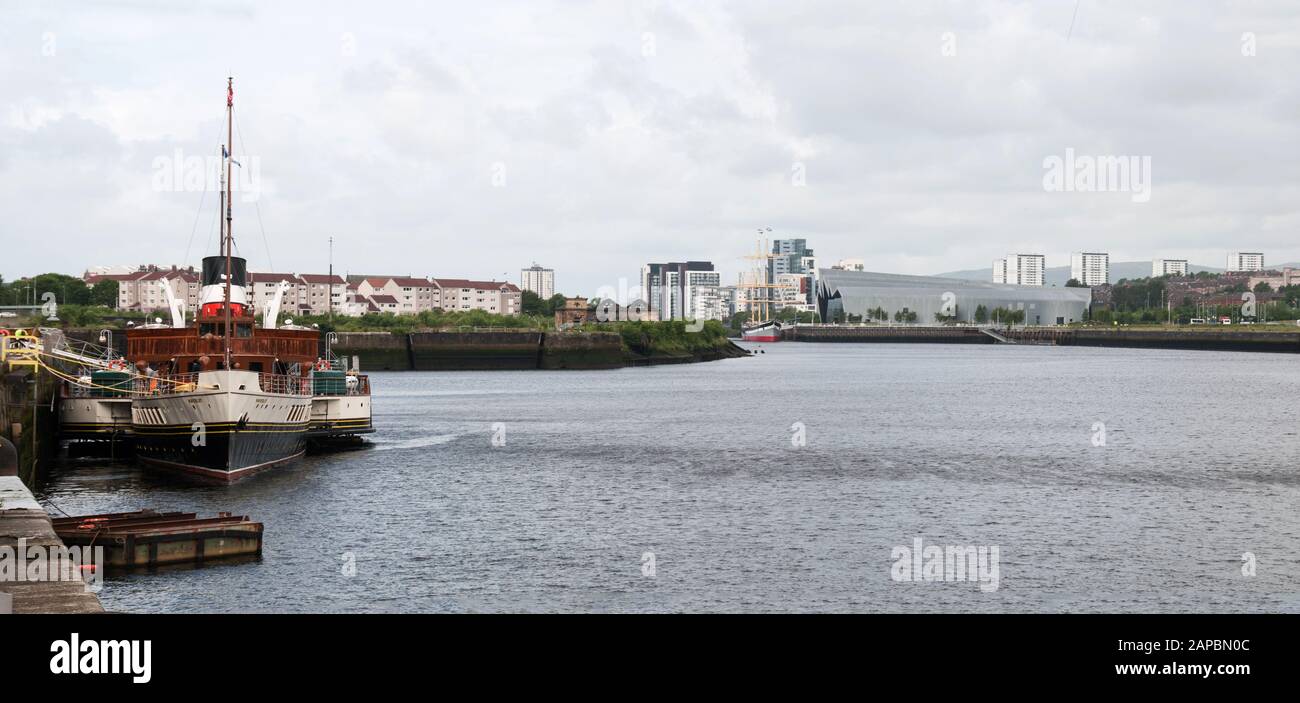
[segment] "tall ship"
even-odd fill
[[[756,323],[742,328],[742,340],[749,342],[776,342],[781,340],[781,325],[779,321],[772,320],[770,321]]]
[[[252,306],[246,260],[233,254],[230,137],[232,133],[233,81],[227,81],[227,145],[222,148],[221,226],[220,252],[202,259],[200,303],[192,321],[185,321],[185,307],[164,284],[172,320],[127,328],[124,358],[109,352],[76,349],[65,343],[44,345],[52,363],[77,366],[79,370],[65,376],[60,421],[65,438],[84,440],[130,440],[137,460],[150,465],[225,484],[302,457],[310,441],[323,443],[353,439],[372,431],[369,380],[344,361],[333,358],[318,329],[278,323],[280,304],[288,284],[282,284],[264,306],[260,326]]]

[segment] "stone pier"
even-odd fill
[[[0,615],[11,613],[100,613],[104,611],[97,596],[88,590],[71,564],[61,561],[57,580],[26,581],[18,579],[14,571],[20,562],[17,553],[20,539],[26,548],[35,547],[43,551],[61,549],[64,545],[54,531],[50,518],[17,474],[17,453],[12,443],[0,436]]]

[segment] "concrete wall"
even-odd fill
[[[383,332],[365,332],[361,333],[338,333],[338,341],[332,346],[332,351],[339,356],[359,356],[362,370],[411,370],[411,362],[408,335]]]
[[[17,476],[31,485],[57,450],[55,413],[51,408],[51,399],[57,390],[56,381],[50,374],[35,375],[27,369],[5,372],[0,377],[0,436],[5,437],[16,446],[18,454]]]
[[[8,611],[14,613],[97,613],[104,611],[96,595],[88,589],[70,562],[59,560],[57,580],[30,581],[22,580],[0,580],[0,617]],[[27,548],[41,548],[47,555],[63,547],[46,512],[34,498],[24,483],[4,467],[0,465],[0,545],[16,549],[20,543]]]
[[[1093,328],[1052,330],[1030,329],[1013,329],[1005,336],[1015,340],[1052,342],[1061,345],[1144,348],[1164,348],[1232,351],[1252,351],[1300,353],[1300,332],[1268,331],[1255,331],[1242,326],[1189,330],[1167,330],[1111,328]]]
[[[994,339],[974,328],[952,327],[935,327],[883,326],[804,326],[788,327],[782,330],[782,339],[788,341],[827,342],[844,342],[857,343],[870,342],[893,343],[957,343],[986,344],[995,343]]]
[[[551,369],[597,369],[618,368],[625,365],[620,336],[615,333],[596,332],[585,333],[547,334],[544,340],[540,368]]]
[[[1185,349],[1300,353],[1300,331],[1256,331],[1238,325],[1234,328],[1223,328],[1159,330],[1153,329],[1030,327],[995,330],[1010,340],[1019,342],[1082,346]],[[996,344],[994,339],[971,327],[933,327],[883,326],[806,326],[788,327],[783,330],[783,339],[787,341],[831,342],[954,343]]]
[[[507,332],[421,332],[408,335],[412,361],[411,365],[414,370],[460,370],[539,369],[544,333],[536,331]]]
[[[513,331],[443,332],[420,332],[408,334],[395,334],[384,332],[340,333],[332,349],[337,356],[358,356],[362,370],[492,370],[617,368],[624,365],[621,342],[618,334],[599,332],[544,332],[533,330]]]

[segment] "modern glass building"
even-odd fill
[[[947,278],[827,269],[820,269],[817,290],[817,304],[822,321],[841,320],[850,315],[870,319],[870,311],[883,309],[891,321],[894,314],[904,310],[915,313],[917,323],[935,323],[937,313],[954,316],[958,322],[974,322],[976,309],[982,306],[991,313],[994,309],[1025,310],[1024,323],[1032,325],[1065,324],[1082,321],[1091,302],[1091,290],[1087,288],[1060,288],[1016,285]]]

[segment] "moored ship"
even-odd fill
[[[316,328],[277,324],[284,284],[262,308],[262,325],[256,324],[245,259],[233,255],[230,155],[228,145],[222,147],[221,230],[219,254],[203,258],[199,306],[192,322],[186,323],[184,304],[164,285],[171,316],[170,324],[154,323],[127,329],[125,357],[116,357],[111,351],[98,357],[64,349],[44,354],[78,368],[74,375],[61,375],[65,382],[60,405],[62,430],[67,439],[112,441],[127,436],[140,462],[225,484],[303,456],[308,443],[353,442],[372,431],[369,380],[321,350],[321,334]],[[227,132],[231,137],[233,88],[227,83]]]
[[[228,482],[303,455],[312,406],[312,375],[318,355],[319,332],[313,329],[276,329],[273,315],[263,318],[269,324],[259,327],[246,301],[246,267],[243,259],[225,254],[203,259],[202,303],[194,323],[182,326],[149,325],[127,331],[127,356],[144,375],[136,383],[148,387],[132,401],[132,431],[137,459],[148,463]]]
[[[781,340],[781,324],[777,321],[773,320],[742,329],[742,340],[750,342],[776,342]]]

